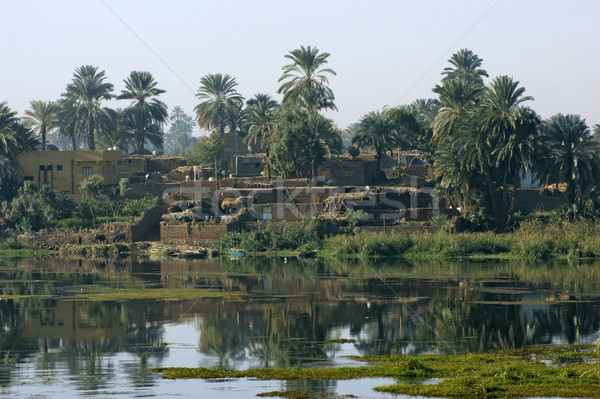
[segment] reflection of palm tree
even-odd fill
[[[245,356],[245,352],[241,336],[242,332],[235,326],[230,325],[227,320],[217,316],[217,318],[208,318],[204,319],[201,329],[201,333],[198,344],[199,352],[218,357],[219,361],[218,367],[226,367],[230,359],[235,360],[242,360]]]

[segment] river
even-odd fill
[[[124,259],[115,261],[65,260],[42,258],[0,261],[0,396],[15,398],[74,398],[187,397],[252,398],[263,392],[291,390],[312,391],[316,397],[393,398],[372,388],[393,382],[390,378],[347,381],[263,381],[251,379],[197,380],[165,380],[149,369],[157,367],[222,367],[240,369],[259,367],[316,367],[359,364],[348,356],[397,353],[476,352],[550,344],[590,344],[600,339],[600,264],[542,264],[501,261],[487,262],[459,261],[381,262],[357,260],[260,258],[248,258],[237,260]],[[208,289],[237,295],[195,299],[140,299],[98,300],[80,299],[79,294],[118,288],[144,291],[159,289]]]

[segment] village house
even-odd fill
[[[48,185],[56,191],[65,193],[74,199],[79,199],[79,188],[83,180],[90,176],[99,176],[102,180],[104,187],[118,186],[120,176],[120,167],[123,161],[123,152],[119,150],[90,150],[88,151],[35,151],[19,155],[18,160],[22,170],[21,180],[30,180],[39,185]]]

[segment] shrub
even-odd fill
[[[126,203],[123,207],[122,214],[126,216],[140,216],[147,210],[151,208],[156,205],[158,201],[157,197],[147,193],[144,198],[138,199],[133,199]]]

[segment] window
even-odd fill
[[[33,176],[24,176],[23,179],[25,181],[33,181]]]
[[[83,175],[86,176],[91,176],[92,174],[92,167],[83,167]]]
[[[39,165],[39,170],[41,171],[45,170],[45,166],[43,165]]]
[[[345,170],[345,177],[352,177],[352,170]]]
[[[51,166],[53,165],[47,165],[46,168],[46,170],[51,171],[53,167]]]
[[[57,165],[56,171],[57,170],[58,171],[62,171],[62,165]]]

